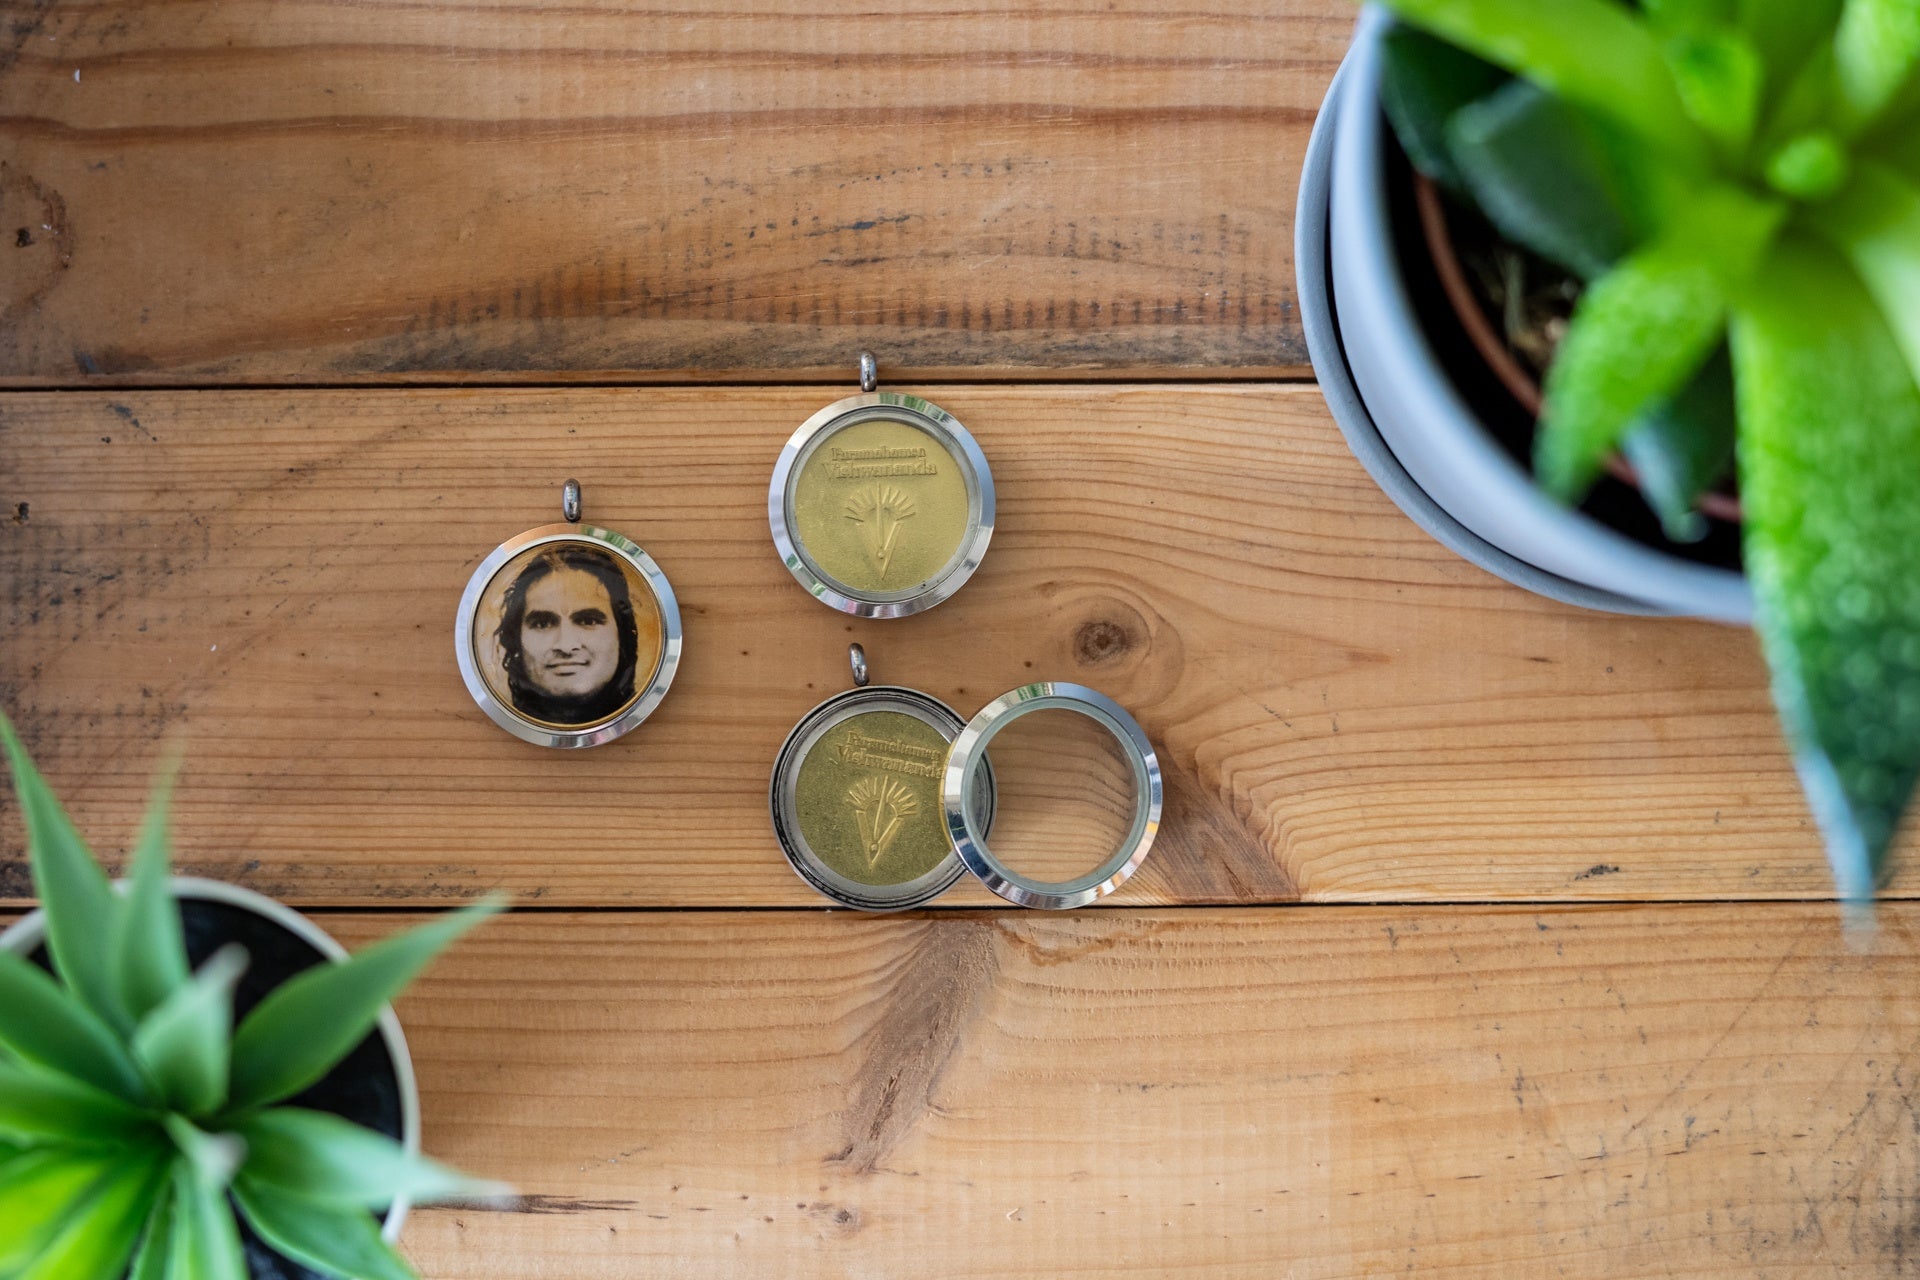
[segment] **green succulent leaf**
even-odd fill
[[[210,958],[195,975],[148,1015],[134,1033],[134,1052],[169,1104],[189,1115],[208,1115],[223,1103],[227,1095],[234,987],[249,961],[245,949],[230,943]]]
[[[1690,118],[1732,158],[1741,155],[1756,129],[1765,72],[1759,55],[1746,40],[1730,32],[1701,30],[1674,37],[1663,48],[1682,102]]]
[[[0,1275],[11,1276],[39,1255],[73,1221],[100,1190],[122,1158],[119,1152],[109,1156],[49,1148],[17,1157],[0,1168],[0,1204],[7,1208],[0,1216]]]
[[[147,1084],[124,1045],[95,1012],[34,964],[10,952],[0,951],[0,1041],[21,1059],[96,1086],[134,1103],[144,1103],[151,1095]]]
[[[226,1187],[247,1157],[246,1144],[232,1133],[209,1133],[178,1113],[168,1113],[163,1119],[163,1125],[176,1150],[202,1186],[215,1190]]]
[[[234,1187],[234,1194],[245,1216],[262,1239],[281,1254],[306,1266],[351,1280],[418,1280],[411,1268],[383,1239],[371,1216],[363,1209],[338,1207],[293,1195],[245,1175]]]
[[[1404,23],[1394,23],[1382,36],[1381,101],[1399,140],[1416,169],[1439,184],[1457,191],[1465,189],[1454,164],[1446,135],[1448,123],[1457,111],[1512,79],[1508,73],[1424,31]]]
[[[1920,584],[1910,568],[1913,549],[1920,544],[1920,504],[1911,499],[1912,478],[1920,472],[1920,389],[1874,301],[1833,251],[1797,237],[1782,241],[1734,319],[1732,332],[1741,424],[1740,459],[1746,565],[1756,594],[1758,628],[1773,676],[1774,695],[1839,888],[1850,901],[1867,900],[1884,870],[1888,849],[1920,768]]]
[[[119,987],[107,950],[99,945],[101,937],[115,934],[122,904],[85,843],[25,751],[9,721],[0,714],[0,743],[8,757],[25,822],[34,884],[45,911],[47,944],[56,969],[69,987],[116,1032],[130,1031],[131,1021],[119,997]]]
[[[1862,165],[1856,181],[1842,197],[1814,214],[1814,226],[1845,255],[1875,298],[1915,378],[1920,380],[1920,179],[1910,180],[1891,168],[1869,161]]]
[[[391,1138],[328,1113],[289,1107],[264,1110],[241,1122],[236,1129],[249,1148],[245,1176],[289,1194],[346,1207],[380,1208],[403,1196],[418,1203],[454,1197],[496,1197],[510,1193],[503,1185],[476,1180],[424,1157],[412,1155]]]
[[[1695,542],[1707,532],[1707,519],[1695,508],[1699,497],[1731,472],[1735,454],[1736,426],[1730,357],[1724,345],[1712,355],[1678,396],[1641,416],[1621,440],[1622,453],[1635,469],[1642,494],[1661,521],[1666,536],[1676,542]]]
[[[1894,100],[1920,60],[1920,4],[1913,0],[1845,0],[1834,38],[1836,105],[1842,130],[1852,134],[1869,124]]]
[[[210,1186],[200,1180],[184,1161],[174,1165],[172,1180],[173,1212],[169,1241],[168,1280],[249,1280],[236,1222],[224,1188]]]
[[[1767,87],[1773,90],[1790,83],[1813,50],[1830,46],[1831,35],[1839,16],[1841,0],[1738,0],[1736,25],[1756,50],[1767,73]]]
[[[0,1064],[0,1134],[25,1146],[56,1144],[76,1147],[124,1144],[130,1137],[155,1130],[151,1116],[117,1096],[71,1078],[10,1064]]]
[[[1562,0],[1547,6],[1532,0],[1389,0],[1390,7],[1406,20],[1579,105],[1621,122],[1647,146],[1701,167],[1711,159],[1706,137],[1690,125],[1656,38],[1636,13],[1609,0]]]
[[[174,1195],[172,1177],[168,1176],[150,1210],[140,1243],[136,1249],[126,1280],[167,1280],[170,1261]]]
[[[1621,206],[1598,140],[1584,118],[1563,100],[1526,81],[1514,81],[1456,112],[1444,133],[1457,175],[1480,209],[1503,235],[1588,280],[1599,277],[1631,248],[1635,238],[1631,217]]]
[[[1725,27],[1734,23],[1738,7],[1734,0],[1642,0],[1641,8],[1656,30],[1668,33],[1689,33]]]
[[[236,1112],[281,1101],[316,1082],[374,1027],[383,1006],[395,997],[432,958],[466,931],[500,909],[504,901],[494,897],[383,940],[338,963],[320,965],[299,974],[270,993],[241,1024],[233,1040],[230,1106]]]
[[[1846,150],[1833,134],[1817,129],[1796,134],[1783,143],[1768,156],[1764,166],[1764,174],[1769,186],[1782,194],[1798,200],[1811,202],[1824,200],[1839,190],[1849,175],[1850,161]]]
[[[129,865],[127,892],[123,896],[118,932],[113,944],[113,956],[122,1003],[136,1024],[187,983],[188,969],[178,904],[170,889],[168,824],[175,767],[171,762],[163,769]]]
[[[118,1280],[123,1275],[162,1182],[164,1162],[157,1154],[149,1153],[140,1158],[115,1160],[93,1194],[85,1200],[59,1233],[45,1243],[31,1263],[17,1273],[19,1280]]]
[[[1745,281],[1779,224],[1782,210],[1726,187],[1703,189],[1686,218],[1585,290],[1546,378],[1541,430],[1535,440],[1535,470],[1545,489],[1568,502],[1578,500],[1599,473],[1606,458],[1640,413],[1677,393],[1717,345],[1723,331],[1730,294]]]

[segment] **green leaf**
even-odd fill
[[[66,984],[116,1031],[129,1031],[132,1023],[119,999],[119,987],[101,938],[115,935],[122,904],[85,843],[27,755],[10,722],[0,714],[0,743],[8,756],[25,822],[34,884],[45,912],[47,944],[56,969]]]
[[[1765,159],[1764,174],[1769,186],[1780,193],[1801,201],[1815,202],[1827,199],[1843,185],[1849,175],[1850,162],[1846,151],[1834,134],[1819,130],[1811,130],[1794,136],[1778,147]]]
[[[1913,0],[1845,0],[1834,38],[1838,119],[1844,132],[1854,133],[1872,122],[1896,97],[1920,59],[1920,4]]]
[[[1840,0],[1739,0],[1736,24],[1756,50],[1767,72],[1767,89],[1775,91],[1790,83],[1813,50],[1830,46],[1831,34],[1839,16]]]
[[[0,1201],[7,1209],[0,1217],[0,1275],[10,1276],[33,1259],[77,1216],[105,1184],[121,1160],[121,1155],[98,1155],[53,1149],[31,1152],[0,1167]]]
[[[174,1146],[201,1185],[213,1190],[225,1188],[246,1158],[247,1149],[243,1141],[229,1133],[209,1133],[177,1113],[168,1113],[163,1119],[163,1125]]]
[[[1417,170],[1454,191],[1463,190],[1461,177],[1455,169],[1446,136],[1447,126],[1457,111],[1511,79],[1508,73],[1428,33],[1404,23],[1395,23],[1382,35],[1381,101],[1399,140]]]
[[[1636,471],[1640,492],[1660,518],[1667,537],[1677,542],[1695,542],[1707,532],[1707,519],[1695,508],[1698,498],[1731,472],[1734,458],[1736,428],[1730,356],[1724,346],[1715,352],[1677,397],[1641,416],[1622,439],[1622,452]]]
[[[1849,901],[1867,900],[1883,872],[1891,840],[1920,768],[1920,577],[1913,572],[1914,549],[1920,546],[1920,504],[1912,499],[1913,476],[1920,473],[1920,392],[1878,308],[1838,256],[1798,237],[1782,240],[1733,321],[1733,348],[1738,390],[1745,563],[1756,594],[1758,631],[1773,675],[1773,692],[1840,891]]]
[[[373,1028],[384,1005],[394,998],[431,959],[463,933],[501,908],[503,901],[494,897],[374,944],[343,961],[307,969],[270,993],[241,1024],[233,1040],[230,1105],[236,1111],[277,1102],[314,1084]]]
[[[121,998],[131,1018],[137,1023],[187,982],[188,968],[178,904],[170,888],[168,821],[175,767],[171,762],[163,768],[129,867],[127,891],[123,897],[119,930],[114,943],[114,958]]]
[[[76,1146],[105,1144],[118,1146],[137,1134],[153,1134],[153,1121],[146,1113],[114,1095],[62,1075],[49,1074],[14,1064],[0,1064],[0,1133],[25,1145],[38,1146],[53,1143]]]
[[[1410,22],[1575,103],[1616,119],[1637,134],[1645,145],[1702,167],[1711,160],[1705,137],[1684,122],[1687,117],[1654,35],[1635,13],[1609,0],[1560,0],[1548,6],[1533,0],[1389,0],[1389,7]]]
[[[1721,338],[1730,294],[1744,282],[1779,223],[1782,210],[1725,187],[1702,190],[1687,218],[1585,290],[1546,377],[1541,428],[1535,443],[1535,470],[1545,489],[1569,502],[1579,499],[1599,473],[1604,461],[1638,415],[1674,394],[1693,376]]]
[[[1915,378],[1920,380],[1920,180],[1910,181],[1891,169],[1870,161],[1862,163],[1856,180],[1843,196],[1813,214],[1813,225],[1847,257],[1876,300]]]
[[[48,1242],[32,1263],[18,1273],[19,1280],[118,1280],[123,1275],[161,1184],[163,1162],[150,1152],[142,1158],[116,1161],[97,1190],[57,1236]]]
[[[1751,140],[1757,123],[1765,70],[1758,55],[1746,41],[1731,33],[1701,31],[1674,37],[1663,48],[1678,91],[1689,117],[1721,147],[1724,156],[1737,159]]]
[[[231,1043],[234,987],[249,961],[245,949],[231,943],[214,954],[191,979],[144,1019],[134,1035],[134,1052],[169,1104],[188,1115],[206,1115],[217,1109],[226,1098]]]
[[[170,1261],[174,1195],[172,1177],[167,1176],[149,1214],[141,1241],[135,1252],[133,1261],[126,1280],[167,1280]]]
[[[244,1175],[234,1188],[235,1198],[254,1229],[267,1244],[293,1261],[352,1280],[418,1280],[411,1268],[383,1239],[371,1216],[363,1209],[335,1207],[292,1195]]]
[[[1629,217],[1620,204],[1599,145],[1585,119],[1562,100],[1526,81],[1515,81],[1456,113],[1445,135],[1459,176],[1480,209],[1503,235],[1588,280],[1598,277],[1629,250],[1635,238]]]
[[[132,1102],[145,1102],[149,1096],[148,1087],[123,1044],[94,1012],[37,966],[10,952],[0,951],[0,1041],[21,1058],[97,1086]]]
[[[293,1195],[346,1207],[379,1208],[404,1195],[417,1203],[453,1197],[494,1197],[511,1194],[503,1185],[475,1180],[429,1159],[409,1154],[401,1145],[386,1136],[327,1113],[297,1108],[276,1108],[257,1113],[236,1126],[248,1149],[246,1177]]]
[[[202,1182],[184,1161],[174,1165],[172,1180],[174,1211],[171,1227],[168,1280],[248,1280],[248,1270],[239,1238],[238,1229],[224,1188],[211,1187]]]
[[[1641,6],[1649,21],[1656,30],[1667,33],[1692,33],[1729,26],[1735,20],[1737,7],[1735,0],[1642,0]]]

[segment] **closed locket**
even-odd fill
[[[864,651],[851,645],[855,687],[821,703],[800,720],[781,747],[772,773],[769,801],[775,835],[794,870],[820,893],[842,905],[876,912],[922,906],[970,872],[1001,898],[1021,906],[1062,909],[1086,905],[1112,892],[1127,880],[1145,859],[1157,832],[1162,812],[1162,776],[1156,754],[1136,720],[1110,698],[1084,686],[1053,681],[1027,685],[996,698],[968,722],[938,699],[914,689],[869,685]],[[1051,707],[1084,713],[1112,733],[1132,771],[1134,803],[1129,829],[1119,846],[1098,868],[1067,882],[1042,882],[1015,872],[994,856],[987,842],[995,805],[995,782],[986,747],[1001,729],[1023,715]]]
[[[482,561],[466,585],[456,622],[456,659],[468,691],[491,720],[517,737],[548,748],[594,747],[622,736],[643,721],[665,697],[678,665],[683,643],[676,597],[664,572],[648,553],[623,534],[581,523],[581,490],[569,479],[563,488],[563,523],[534,528],[500,545]]]
[[[812,595],[834,608],[862,618],[897,618],[919,613],[951,597],[979,566],[993,532],[996,499],[987,460],[971,434],[952,414],[918,397],[878,389],[873,355],[861,352],[861,394],[832,403],[807,419],[782,448],[769,487],[768,506],[772,538],[785,566]]]

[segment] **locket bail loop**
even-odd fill
[[[564,482],[562,489],[562,510],[564,520],[570,524],[579,524],[582,518],[582,506],[583,498],[581,485],[576,479],[570,478]]]
[[[858,364],[859,372],[859,385],[863,393],[873,393],[877,388],[877,359],[871,351],[863,350],[859,354]]]
[[[870,681],[869,669],[863,646],[856,642],[849,644],[849,657],[853,680],[856,687],[866,687]]]

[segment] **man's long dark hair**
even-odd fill
[[[495,634],[502,648],[512,704],[520,713],[545,722],[570,726],[593,724],[613,716],[634,697],[638,649],[638,628],[626,575],[611,555],[588,546],[568,545],[543,551],[521,570],[505,594],[502,618]],[[611,680],[595,692],[576,697],[550,695],[535,687],[525,673],[521,636],[528,592],[535,584],[561,569],[581,570],[602,583],[608,593],[619,640],[619,663]]]

